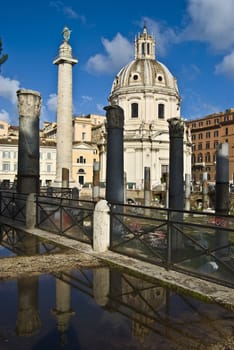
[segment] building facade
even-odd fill
[[[135,59],[121,69],[114,79],[109,99],[110,104],[115,105],[119,105],[124,111],[125,120],[124,125],[124,169],[127,176],[127,187],[130,189],[143,189],[144,181],[144,168],[150,166],[152,190],[160,185],[165,177],[169,170],[169,138],[168,119],[175,117],[180,118],[180,104],[181,100],[176,80],[167,67],[155,59],[155,39],[148,33],[145,26],[143,32],[139,34],[135,41]],[[185,131],[184,144],[184,172],[190,174],[191,172],[191,145],[188,132]]]
[[[229,182],[234,183],[234,109],[227,109],[226,111],[209,115],[198,119],[189,121],[188,125],[191,131],[192,145],[192,178],[193,182],[198,184],[202,182],[203,173],[206,172],[209,183],[213,184],[215,183],[216,169],[216,154],[217,146],[222,143],[227,142],[229,146]]]

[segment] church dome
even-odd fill
[[[178,89],[176,80],[166,66],[159,62],[155,60],[151,59],[144,60],[144,59],[139,58],[132,61],[120,70],[120,71],[115,78],[112,87],[111,94],[116,94],[121,88],[122,92],[126,87],[129,91],[134,90],[144,90],[148,89],[156,91],[165,90],[169,93],[169,92],[178,94]]]
[[[164,103],[163,101],[174,104],[174,107],[167,108],[168,112],[168,119],[172,113],[168,111],[174,112],[171,116],[178,116],[180,103],[180,98],[176,79],[165,65],[155,59],[155,40],[152,35],[148,34],[146,27],[144,27],[143,32],[138,35],[135,41],[135,59],[122,68],[116,76],[113,82],[109,99],[111,104],[121,104],[124,97],[131,98],[128,96],[139,98],[144,98],[139,94],[152,94],[155,101],[159,101],[161,99],[160,103]]]

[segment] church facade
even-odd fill
[[[136,37],[135,42],[135,59],[121,69],[114,79],[109,99],[110,104],[115,105],[119,105],[124,111],[125,120],[124,125],[124,168],[126,175],[128,189],[142,190],[144,183],[144,167],[150,167],[151,184],[152,190],[161,185],[165,176],[169,170],[169,138],[168,119],[175,117],[180,118],[180,107],[181,99],[175,77],[171,73],[166,66],[156,60],[155,53],[155,39],[148,32],[145,26],[143,32]],[[189,138],[188,132],[185,128],[184,147],[184,173],[191,174],[191,145]]]

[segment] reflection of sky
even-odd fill
[[[141,281],[141,283],[134,277],[129,278],[125,276],[125,283],[122,279],[122,290],[124,297],[119,295],[120,289],[115,283],[111,299],[105,307],[96,304],[94,299],[77,288],[71,288],[70,303],[63,299],[60,306],[64,308],[69,305],[74,314],[68,320],[68,329],[66,334],[58,334],[58,318],[65,321],[60,312],[58,317],[52,312],[56,307],[56,280],[54,276],[43,275],[38,278],[29,276],[25,280],[25,285],[15,280],[0,282],[0,350],[25,350],[29,349],[58,350],[63,349],[68,350],[129,350],[154,349],[167,350],[178,345],[178,349],[182,349],[186,341],[196,339],[197,344],[207,341],[212,344],[212,337],[216,336],[216,342],[231,332],[231,323],[233,326],[234,314],[218,306],[201,302],[197,300],[168,291],[167,298],[161,304],[157,303],[157,299],[152,290],[159,291],[158,287],[151,289]],[[19,314],[25,306],[29,309],[30,307],[37,311],[40,319],[40,329],[35,335],[27,336],[16,336],[15,331]],[[147,308],[151,310],[151,315],[154,319],[147,318],[146,312]],[[92,272],[86,271],[88,282],[92,276]],[[66,292],[62,291],[61,295],[65,298]],[[85,277],[80,274],[81,279],[85,282]],[[79,271],[74,275],[79,278]],[[148,329],[144,328],[142,324],[147,325]],[[180,345],[176,344],[180,338]],[[31,285],[31,290],[26,289]]]

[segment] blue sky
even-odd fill
[[[36,90],[41,93],[43,101],[41,121],[56,121],[57,71],[57,67],[52,62],[57,55],[59,46],[62,41],[62,30],[66,24],[72,31],[70,41],[74,55],[80,61],[73,68],[73,114],[79,115],[92,113],[106,115],[103,109],[108,103],[108,98],[114,77],[122,67],[134,58],[134,36],[141,31],[145,22],[149,32],[154,34],[156,39],[156,58],[167,66],[177,80],[182,101],[181,116],[187,119],[193,119],[234,107],[234,23],[233,19],[234,7],[234,0],[145,0],[141,3],[130,0],[107,1],[49,0],[8,0],[1,1],[0,20],[0,36],[3,42],[3,52],[9,55],[8,61],[2,66],[0,76],[0,119],[5,120],[14,125],[18,125],[18,114],[16,92],[19,88]]]

